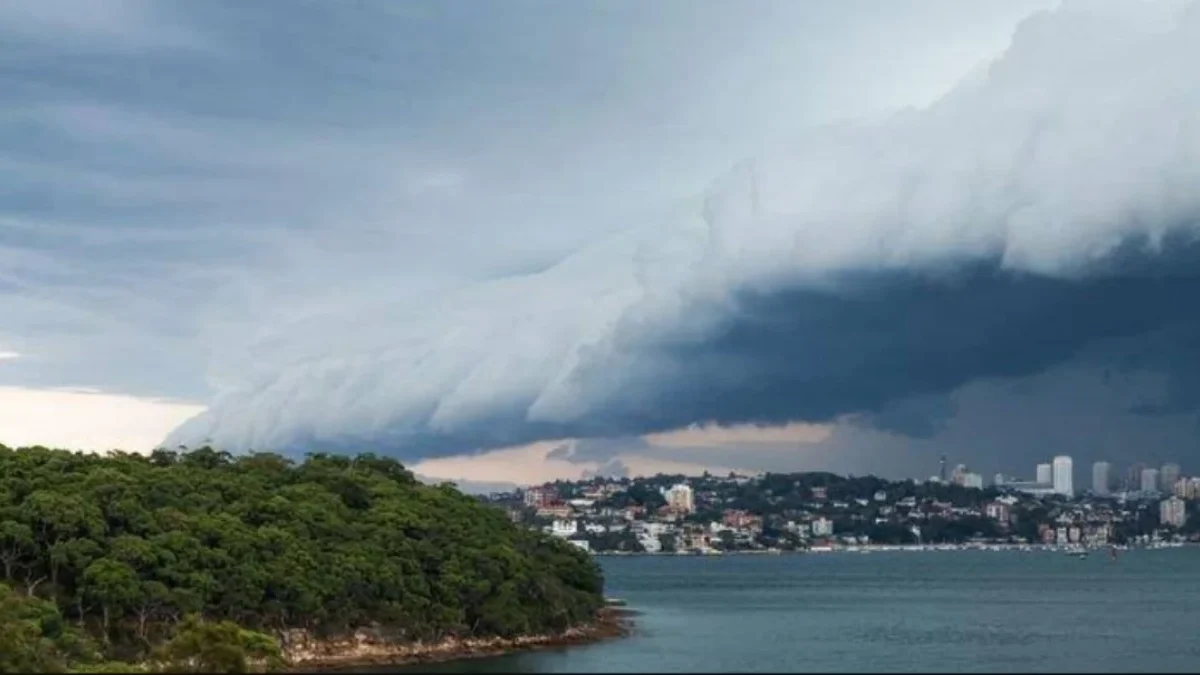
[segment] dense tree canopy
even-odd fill
[[[450,486],[422,486],[399,462],[368,454],[352,457],[313,454],[300,464],[270,453],[235,457],[206,448],[188,452],[155,451],[151,456],[117,453],[104,456],[38,448],[0,448],[0,581],[8,585],[0,619],[24,631],[4,638],[43,646],[73,636],[65,627],[75,627],[101,647],[106,657],[143,661],[179,634],[179,627],[198,620],[283,637],[298,629],[313,637],[336,636],[367,628],[399,641],[428,640],[451,636],[501,636],[556,631],[590,619],[602,603],[602,576],[590,558],[570,545],[514,526],[501,511],[483,506]],[[40,612],[56,618],[63,630],[53,620],[31,619]],[[47,647],[46,659],[62,651]]]

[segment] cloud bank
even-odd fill
[[[1006,52],[931,105],[879,121],[828,125],[733,169],[678,218],[604,237],[544,269],[462,286],[453,291],[338,307],[276,325],[238,354],[214,354],[210,369],[220,388],[209,409],[171,433],[168,444],[208,442],[234,449],[370,445],[408,457],[429,457],[558,438],[627,437],[701,424],[825,423],[852,416],[871,426],[918,437],[932,435],[953,412],[944,395],[977,379],[1033,375],[1120,340],[1152,339],[1168,364],[1195,363],[1200,299],[1200,94],[1190,64],[1200,61],[1200,3],[1076,1],[1022,22]],[[1195,410],[1195,387],[1177,376],[1160,408]],[[441,173],[415,184],[423,192],[455,189],[461,179]]]

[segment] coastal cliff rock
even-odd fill
[[[285,659],[292,667],[334,669],[365,665],[397,665],[409,663],[432,662],[497,655],[519,651],[574,645],[627,636],[633,629],[630,611],[607,607],[599,612],[594,621],[561,632],[505,638],[497,637],[461,638],[451,637],[436,641],[420,641],[406,642],[387,638],[378,631],[360,630],[342,639],[316,639],[301,631],[291,631],[284,639],[283,651]]]

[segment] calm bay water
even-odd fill
[[[1115,561],[1100,553],[1081,560],[1050,552],[939,552],[758,556],[602,558],[609,595],[623,598],[640,614],[636,636],[601,644],[425,666],[419,670],[445,673],[548,672],[895,671],[1149,671],[1200,672],[1200,548],[1126,551]]]

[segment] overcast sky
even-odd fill
[[[928,476],[942,451],[985,472],[1029,473],[1035,460],[1066,450],[1083,460],[1200,462],[1196,220],[1200,207],[1200,93],[1188,65],[1200,59],[1200,11],[1191,2],[980,0],[781,2],[407,2],[8,0],[0,15],[0,443],[144,450],[162,442],[283,450],[374,448],[400,457],[431,477],[518,482],[595,472],[719,469],[814,469]]]

